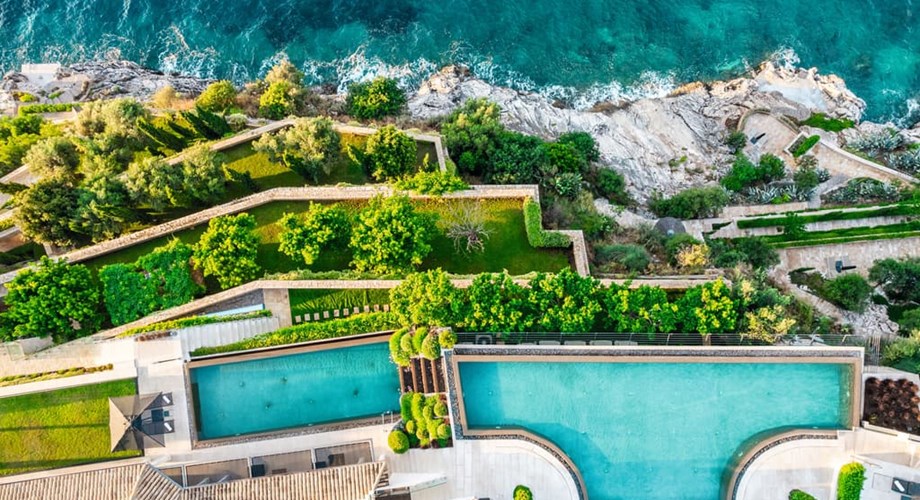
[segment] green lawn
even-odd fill
[[[569,249],[538,249],[531,247],[526,237],[521,199],[503,199],[499,200],[483,200],[487,229],[492,233],[485,245],[485,252],[470,254],[455,251],[453,243],[440,228],[432,243],[433,249],[422,265],[422,269],[442,268],[454,274],[473,274],[505,271],[517,275],[536,271],[553,272],[569,266]],[[256,219],[258,226],[256,230],[262,241],[259,251],[258,262],[267,273],[286,272],[307,267],[302,263],[296,262],[278,251],[280,227],[276,223],[285,214],[305,211],[309,205],[308,201],[272,202],[249,211]],[[188,244],[195,244],[206,227],[204,225],[153,240],[85,262],[89,266],[97,269],[110,263],[129,263],[165,244],[174,236]],[[350,251],[325,251],[310,269],[314,271],[348,270],[351,259]],[[416,200],[420,212],[442,217],[456,208],[458,200],[440,199]],[[353,214],[363,206],[366,202],[344,202]]]
[[[362,308],[366,305],[381,305],[389,303],[389,289],[290,289],[289,293],[292,321],[297,316],[302,316],[306,314],[321,313],[325,311],[340,310],[346,308],[351,309],[355,307]]]
[[[761,237],[763,240],[777,248],[784,248],[796,246],[808,246],[829,243],[838,243],[858,241],[867,241],[889,239],[897,239],[914,236],[920,231],[920,221],[911,221],[902,223],[870,227],[861,227],[823,231],[812,231],[804,233],[801,237],[793,241],[787,241],[785,235],[781,234]]]
[[[136,394],[135,380],[119,381],[0,399],[0,476],[135,456],[141,454],[136,451],[110,453],[109,416],[108,397]]]

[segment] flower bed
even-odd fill
[[[871,377],[866,380],[864,393],[865,401],[863,419],[873,425],[913,434],[920,434],[920,396],[918,396],[918,385],[906,379],[894,380],[881,380],[875,377]]]
[[[444,396],[439,394],[429,396],[416,392],[407,392],[400,397],[400,408],[402,420],[390,434],[388,440],[391,450],[398,454],[404,453],[412,448],[444,448],[452,445],[452,434],[448,416],[448,407]]]

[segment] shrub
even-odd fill
[[[267,317],[272,317],[271,310],[260,310],[247,313],[234,314],[223,316],[195,316],[160,322],[155,323],[144,326],[133,328],[119,335],[119,338],[128,337],[144,333],[160,331],[175,330],[190,327],[221,323],[239,321],[256,318]]]
[[[772,154],[766,153],[760,157],[758,165],[760,180],[766,182],[770,182],[781,179],[785,176],[785,164],[783,160]]]
[[[556,142],[562,144],[570,145],[588,162],[596,162],[600,160],[600,155],[597,143],[592,135],[587,132],[577,131],[575,132],[570,132],[560,135]]]
[[[272,161],[278,161],[305,178],[316,182],[320,173],[328,168],[339,157],[340,141],[340,136],[335,130],[331,120],[324,117],[304,118],[296,120],[292,126],[273,134],[266,134],[252,144],[254,150],[266,153]]]
[[[879,181],[867,178],[856,178],[849,181],[845,186],[832,191],[823,196],[823,200],[828,203],[852,204],[899,201],[902,197],[900,186]]]
[[[74,103],[55,103],[51,104],[36,104],[20,106],[17,113],[21,116],[32,114],[53,113],[57,113],[71,111],[74,107]]]
[[[416,141],[390,124],[379,129],[367,139],[363,158],[365,166],[370,176],[378,181],[384,181],[399,178],[409,173],[415,165],[417,152],[417,146]]]
[[[495,147],[490,157],[490,163],[483,174],[488,183],[503,184],[523,184],[535,182],[540,174],[544,171],[548,162],[542,139],[514,132],[506,131],[496,137]]]
[[[406,177],[397,181],[395,185],[396,189],[403,190],[412,191],[418,194],[427,195],[441,195],[447,193],[469,189],[469,185],[458,176],[453,174],[439,171],[432,172],[420,171],[410,177]]]
[[[519,485],[514,488],[513,495],[513,500],[533,500],[533,496],[531,491],[527,486]]]
[[[438,417],[445,417],[449,414],[449,410],[447,404],[443,401],[438,400],[434,407],[434,415]]]
[[[571,199],[575,198],[580,193],[583,182],[581,174],[569,172],[559,174],[552,179],[552,185],[554,189],[560,196]]]
[[[396,331],[390,336],[388,345],[393,362],[400,366],[409,366],[410,362],[411,354],[404,350],[402,344],[402,340],[408,333],[408,328],[403,328]]]
[[[358,215],[357,223],[352,227],[351,246],[353,253],[352,265],[359,271],[367,271],[384,274],[408,271],[418,266],[431,250],[430,241],[434,231],[433,225],[428,217],[416,213],[414,206],[408,198],[403,196],[394,196],[387,198],[377,196],[369,201],[368,205]]]
[[[574,145],[565,143],[545,143],[543,146],[549,166],[554,173],[573,173],[580,174],[585,172],[588,167],[588,161],[578,149]]]
[[[837,489],[837,500],[860,500],[863,485],[866,479],[864,466],[857,462],[852,462],[843,466],[840,471],[838,478]]]
[[[806,153],[814,146],[820,141],[820,136],[816,135],[812,135],[799,142],[792,152],[793,157],[797,158],[800,157]]]
[[[799,189],[804,192],[809,192],[816,188],[821,182],[817,169],[812,166],[799,166],[793,175],[793,180],[798,188]]]
[[[595,246],[595,259],[602,265],[613,265],[621,267],[630,272],[642,272],[650,265],[651,258],[647,250],[643,247],[639,245],[604,244]]]
[[[677,264],[682,268],[690,270],[699,270],[706,266],[709,262],[709,258],[710,252],[709,247],[705,244],[694,244],[685,246],[679,251],[675,257]]]
[[[673,217],[683,219],[692,219],[716,216],[720,210],[728,204],[729,197],[725,190],[719,187],[703,187],[699,188],[690,188],[669,198],[653,197],[649,204],[649,208],[660,217]]]
[[[256,261],[260,240],[254,233],[256,222],[254,217],[245,213],[218,217],[210,220],[208,228],[201,237],[194,251],[194,260],[205,276],[215,276],[223,289],[240,285],[255,278],[261,269]]]
[[[296,106],[295,96],[299,90],[294,85],[284,80],[273,82],[259,99],[259,112],[262,116],[270,119],[279,120],[294,113]]]
[[[904,137],[896,130],[890,129],[871,132],[865,132],[858,135],[849,140],[846,145],[850,148],[872,154],[876,154],[882,152],[895,150],[902,146],[904,142]]]
[[[388,445],[393,452],[397,454],[403,454],[409,450],[409,437],[402,431],[397,429],[390,432],[388,439]]]
[[[523,210],[525,221],[525,228],[529,243],[536,248],[565,248],[571,245],[571,241],[567,235],[561,233],[545,231],[542,226],[542,212],[539,204],[529,198],[524,201]]]
[[[803,491],[797,489],[790,491],[789,496],[789,500],[817,500],[815,497]]]
[[[420,354],[427,359],[434,360],[441,358],[441,349],[436,335],[430,333],[426,335],[419,350]]]
[[[683,331],[698,332],[705,335],[715,333],[721,333],[734,331],[738,315],[736,302],[731,298],[730,291],[723,281],[719,280],[690,288],[678,302],[678,308],[680,312]]]
[[[665,250],[670,260],[675,261],[679,253],[686,247],[700,244],[701,242],[688,233],[678,233],[666,239],[665,246]]]
[[[599,297],[599,282],[591,277],[583,277],[568,268],[550,276],[540,273],[529,282],[531,306],[539,313],[534,324],[543,331],[560,332],[581,332],[590,331],[601,308]]]
[[[207,111],[218,113],[223,112],[235,104],[236,90],[231,81],[223,80],[209,84],[195,101],[196,105]]]
[[[623,176],[619,173],[609,168],[602,168],[597,171],[594,187],[596,194],[607,199],[611,202],[620,205],[626,205],[632,201],[626,189],[626,182]]]
[[[729,173],[724,177],[720,181],[723,186],[730,191],[739,192],[759,181],[761,177],[756,167],[747,156],[741,154],[736,155],[736,156]]]
[[[420,273],[409,274],[399,285],[390,290],[390,303],[393,311],[405,324],[443,326],[449,326],[453,324],[457,315],[457,307],[462,298],[462,294],[453,284],[445,272],[440,269],[436,269]]]
[[[469,330],[499,333],[504,332],[518,332],[527,331],[533,323],[534,317],[534,312],[529,299],[529,291],[517,283],[506,273],[494,274],[484,273],[475,277],[466,291],[468,305],[465,309],[466,315],[461,324]]]
[[[724,142],[731,149],[733,153],[737,153],[738,151],[742,150],[747,143],[747,136],[743,132],[739,131],[734,131],[727,136]]]
[[[855,125],[852,120],[844,118],[829,118],[823,113],[814,113],[807,119],[798,123],[801,125],[810,126],[832,132],[839,132],[846,129],[851,128]]]
[[[235,132],[239,132],[245,129],[248,123],[248,119],[246,115],[239,113],[234,113],[226,116],[227,123],[231,130]]]
[[[452,349],[456,344],[458,339],[456,334],[452,330],[444,329],[439,332],[438,337],[438,342],[442,349]]]
[[[881,286],[888,298],[899,301],[907,301],[916,302],[920,301],[920,262],[919,258],[894,259],[889,258],[875,261],[869,271],[869,279]]]
[[[446,440],[451,438],[451,430],[450,426],[446,423],[442,423],[437,426],[436,434],[438,439],[442,440]]]
[[[406,102],[405,92],[399,88],[396,80],[383,77],[377,77],[373,81],[354,84],[349,87],[346,102],[346,108],[349,115],[361,119],[373,119],[398,115]]]
[[[308,266],[312,265],[324,250],[343,246],[349,239],[350,226],[347,212],[338,205],[324,205],[311,202],[307,211],[300,214],[286,214],[279,220],[278,224],[282,229],[279,238],[279,251],[293,258],[299,258]]]
[[[458,160],[458,165],[461,171],[481,176],[491,165],[491,157],[497,147],[499,137],[505,130],[499,119],[500,109],[497,104],[482,98],[469,100],[450,114],[443,124],[441,130],[445,146]]]
[[[861,312],[865,310],[872,292],[872,288],[866,280],[859,274],[852,273],[839,276],[831,280],[825,281],[822,290],[823,297],[846,310]]]

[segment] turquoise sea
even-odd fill
[[[376,74],[395,75],[411,86],[445,63],[464,63],[492,83],[539,91],[584,106],[599,99],[661,94],[673,86],[687,81],[734,76],[765,59],[781,57],[843,76],[854,91],[869,102],[869,118],[906,118],[920,93],[920,5],[907,0],[436,0],[0,0],[0,68],[8,70],[25,61],[68,62],[111,56],[123,57],[154,68],[243,81],[257,76],[284,54],[303,67],[315,82],[345,83]]]

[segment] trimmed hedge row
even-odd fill
[[[191,353],[193,357],[298,343],[303,342],[328,339],[365,333],[393,330],[399,326],[399,320],[395,314],[387,312],[354,315],[348,318],[312,323],[306,323],[286,328],[260,335],[234,343],[215,347],[203,347],[195,350]]]
[[[57,103],[55,104],[37,104],[22,106],[18,109],[18,113],[20,116],[32,114],[50,113],[71,111],[74,107],[74,103]]]
[[[820,141],[820,136],[816,135],[813,135],[806,138],[796,145],[796,146],[791,152],[794,158],[798,158],[806,153],[815,145]]]
[[[252,312],[223,316],[196,316],[161,322],[128,330],[119,336],[119,338],[132,336],[144,333],[167,330],[173,330],[190,327],[249,319],[263,317],[268,317],[272,316],[271,310],[261,310]]]
[[[569,237],[564,234],[544,230],[542,224],[542,212],[539,204],[531,198],[526,198],[523,205],[523,212],[524,216],[526,233],[530,244],[536,248],[565,248],[570,246],[572,242]]]
[[[839,210],[815,215],[800,215],[800,220],[805,224],[817,222],[854,220],[866,218],[907,215],[920,215],[920,208],[907,204],[896,204],[878,208],[874,210],[856,211],[843,211]],[[737,221],[737,227],[741,229],[772,227],[781,226],[786,217],[780,216],[744,219]]]
[[[59,370],[55,371],[0,377],[0,387],[4,387],[39,381],[63,378],[105,371],[113,369],[113,364],[90,367],[79,367]]]
[[[866,479],[864,466],[857,462],[852,462],[843,466],[838,477],[837,492],[837,500],[860,500],[863,485]]]
[[[901,239],[920,236],[920,231],[905,231],[901,232],[897,232],[871,235],[831,238],[822,238],[810,240],[800,240],[788,242],[774,243],[770,243],[770,246],[776,249],[834,244],[840,244],[854,242],[887,240],[892,239]]]

